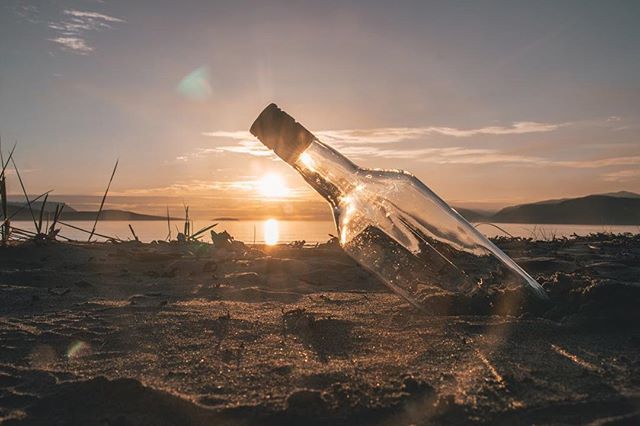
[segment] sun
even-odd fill
[[[263,197],[268,198],[281,198],[289,196],[291,192],[281,175],[274,173],[270,173],[260,178],[257,183],[257,190]]]

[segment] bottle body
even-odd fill
[[[399,170],[375,170],[359,168],[337,152],[315,139],[292,165],[331,205],[341,246],[355,260],[379,278],[394,291],[416,306],[421,307],[421,300],[441,291],[469,294],[481,286],[499,286],[506,289],[527,288],[541,299],[546,297],[544,291],[535,280],[413,175]]]
[[[470,294],[480,288],[503,289],[525,289],[541,300],[547,297],[542,287],[511,259],[413,175],[399,170],[377,170],[360,168],[338,152],[320,141],[311,133],[272,103],[261,114],[251,127],[251,132],[283,159],[295,168],[312,187],[330,203],[337,228],[340,245],[356,261],[375,275],[395,292],[417,307],[422,307],[421,301],[441,292]]]

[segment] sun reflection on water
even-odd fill
[[[279,239],[279,224],[278,220],[274,219],[269,219],[264,222],[263,232],[264,230],[264,240],[267,245],[274,245],[278,243]]]

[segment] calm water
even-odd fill
[[[249,243],[253,242],[274,244],[281,242],[289,242],[297,240],[305,240],[310,243],[323,242],[329,239],[329,234],[337,234],[333,222],[327,221],[287,221],[270,219],[255,221],[248,220],[236,221],[220,221],[214,229],[218,232],[226,230],[236,239]],[[497,224],[500,228],[514,236],[531,237],[538,239],[548,239],[554,236],[558,237],[569,236],[573,234],[584,235],[597,232],[629,233],[640,234],[640,226],[576,225]],[[168,233],[167,221],[145,221],[135,222],[105,221],[99,223],[96,232],[125,239],[133,238],[128,226],[130,222],[141,241],[149,241],[166,238]],[[62,226],[60,235],[76,240],[85,240],[89,235],[81,231]],[[490,225],[483,224],[477,228],[487,236],[506,235],[504,232]],[[33,222],[16,221],[13,225],[22,229],[34,230]],[[94,223],[87,221],[68,222],[75,226],[90,230]],[[208,221],[195,221],[192,228],[196,231],[215,222]],[[176,225],[182,228],[182,224],[175,221],[172,224],[172,239],[177,235]],[[210,241],[209,233],[207,232],[203,241]]]

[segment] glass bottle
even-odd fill
[[[544,289],[518,265],[412,174],[398,170],[384,170],[360,168],[338,152],[320,141],[310,132],[274,104],[270,104],[263,111],[250,128],[252,134],[300,173],[306,181],[331,204],[340,244],[348,255],[379,278],[396,293],[418,308],[423,308],[421,302],[430,296],[444,291],[469,295],[480,289],[525,289],[538,299],[547,299]]]

